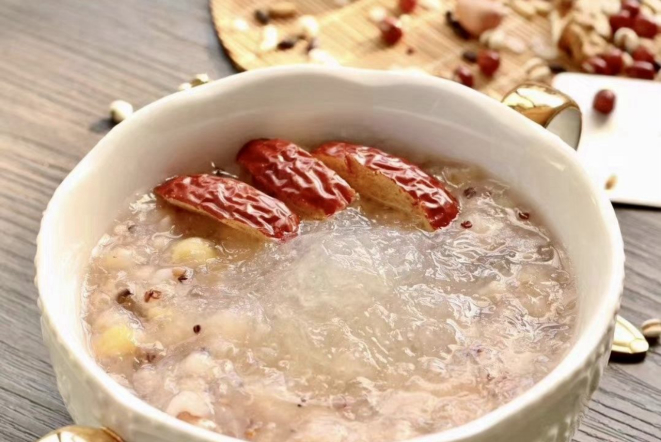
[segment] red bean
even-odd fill
[[[606,62],[609,75],[618,75],[622,71],[623,65],[623,54],[621,50],[613,48],[608,52],[601,54],[600,57]]]
[[[656,72],[653,63],[648,62],[644,61],[634,61],[633,65],[629,66],[626,70],[626,75],[632,78],[642,79],[646,79],[650,80],[654,79]]]
[[[478,65],[483,74],[488,76],[492,76],[498,69],[500,65],[500,57],[499,53],[493,50],[488,50],[484,49],[479,52],[477,60]]]
[[[621,4],[621,9],[622,11],[626,11],[630,13],[631,17],[635,17],[639,14],[640,10],[640,2],[637,0],[623,0]]]
[[[473,87],[474,83],[474,75],[468,67],[464,66],[459,66],[454,73],[454,80],[464,85],[469,87]]]
[[[288,50],[294,48],[299,39],[297,38],[299,37],[288,37],[278,43],[277,48],[280,50]]]
[[[607,62],[603,58],[599,57],[592,57],[582,63],[582,67],[586,72],[596,74],[602,75],[606,75],[610,73],[608,67]]]
[[[646,38],[653,38],[657,35],[658,31],[658,26],[654,19],[648,17],[641,14],[639,14],[635,19],[633,23],[633,28],[636,33],[641,37]]]
[[[399,0],[399,6],[400,10],[404,13],[410,13],[416,8],[418,1],[416,0]]]
[[[270,17],[267,11],[263,9],[256,9],[254,12],[255,19],[261,24],[265,25],[269,23],[270,21]]]
[[[642,45],[640,45],[632,52],[632,58],[636,61],[645,61],[650,63],[654,63],[654,56],[649,49]]]
[[[633,19],[631,15],[628,11],[623,10],[616,14],[610,16],[609,21],[613,34],[621,28],[633,28]]]
[[[593,108],[597,111],[603,114],[610,114],[614,108],[616,99],[615,94],[610,90],[603,89],[599,91],[595,96],[593,103]]]
[[[403,30],[401,24],[399,20],[393,17],[388,17],[380,23],[379,27],[381,31],[383,41],[390,46],[395,45],[403,36]]]
[[[464,190],[464,196],[468,199],[473,198],[477,193],[474,187],[469,187]]]
[[[551,62],[550,64],[549,62],[549,67],[552,73],[556,74],[561,73],[567,72],[567,69],[563,64],[555,62]]]

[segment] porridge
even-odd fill
[[[258,139],[245,146],[238,156],[240,182],[221,173],[173,178],[132,203],[95,248],[85,285],[85,321],[91,349],[97,361],[115,380],[152,405],[184,421],[237,438],[258,441],[397,441],[454,427],[476,419],[527,390],[555,367],[570,346],[577,307],[571,267],[562,249],[532,209],[506,186],[473,166],[434,160],[419,167],[377,150],[339,143],[323,146],[311,155],[284,141]]]

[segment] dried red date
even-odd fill
[[[394,208],[408,210],[421,219],[426,229],[432,231],[447,225],[456,217],[459,211],[458,203],[439,180],[427,174],[423,170],[403,159],[386,153],[374,148],[339,142],[330,142],[319,147],[313,154],[341,176],[362,195]]]
[[[163,198],[170,203],[188,210],[209,216],[229,226],[262,239],[286,239],[296,235],[298,231],[299,219],[285,204],[269,196],[249,185],[234,179],[202,174],[198,175],[176,177],[168,180],[154,189],[155,194]]]
[[[356,193],[338,174],[295,144],[285,140],[273,139],[259,139],[248,142],[237,155],[237,160],[251,175],[256,186],[267,193],[276,197],[285,203],[296,213],[307,218],[322,219],[344,209],[355,199]]]

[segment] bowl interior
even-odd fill
[[[210,160],[220,165],[231,162],[244,142],[255,137],[279,137],[310,145],[333,139],[346,139],[400,152],[411,158],[434,155],[479,165],[517,190],[533,205],[566,248],[576,275],[580,299],[579,336],[586,329],[603,334],[619,300],[614,287],[621,282],[621,240],[612,208],[578,165],[573,151],[554,136],[509,109],[476,92],[438,79],[366,71],[289,68],[244,73],[212,84],[170,96],[142,110],[116,128],[97,145],[58,189],[45,216],[39,241],[38,282],[44,314],[55,320],[58,335],[90,369],[100,372],[88,355],[80,318],[81,287],[91,250],[115,220],[115,216],[137,195],[174,174],[209,171]],[[575,343],[572,354],[587,350],[576,348],[591,342]]]

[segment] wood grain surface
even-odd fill
[[[111,100],[123,98],[140,107],[171,92],[196,73],[207,72],[215,79],[234,72],[224,55],[212,28],[207,0],[0,0],[0,441],[30,442],[54,428],[71,422],[58,393],[46,350],[41,341],[36,290],[33,285],[35,241],[41,215],[54,189],[82,157],[108,131],[107,108]],[[610,364],[575,440],[580,441],[644,442],[661,441],[661,349],[656,345],[642,364]],[[652,316],[661,316],[661,211],[618,206],[617,211],[625,239],[627,270],[622,314],[636,324]]]

